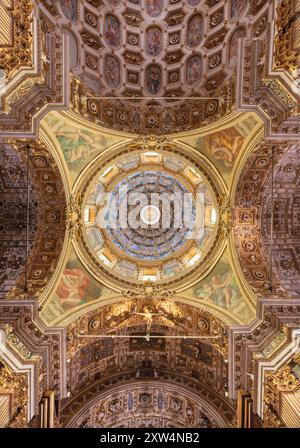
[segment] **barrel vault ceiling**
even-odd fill
[[[53,0],[2,0],[0,7],[0,408],[5,410],[0,426],[22,427],[37,424],[41,401],[50,390],[60,408],[51,426],[68,427],[233,427],[238,425],[237,400],[243,390],[251,401],[253,412],[263,427],[291,426],[295,420],[288,409],[299,392],[300,302],[300,6],[299,0]],[[152,193],[175,192],[204,193],[205,236],[185,241],[188,228],[176,231],[126,229],[98,230],[99,192],[110,193],[121,203],[117,188],[125,183],[134,192]]]

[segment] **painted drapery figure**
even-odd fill
[[[153,64],[153,65],[148,66],[146,70],[146,85],[148,89],[151,94],[156,94],[160,90],[161,82],[161,68],[157,65]]]
[[[239,295],[237,290],[234,286],[235,280],[234,280],[232,272],[228,272],[222,275],[212,275],[210,282],[205,282],[200,288],[196,290],[196,296],[204,300],[208,300],[213,301],[216,305],[226,309],[229,309],[235,301],[239,300]]]
[[[105,58],[104,63],[104,74],[105,80],[109,86],[114,88],[118,87],[118,86],[120,82],[120,64],[117,58],[113,56],[109,55],[108,54]]]
[[[234,19],[240,19],[245,10],[247,4],[247,0],[231,0],[231,18]]]
[[[203,36],[203,20],[201,15],[199,14],[193,16],[190,20],[188,24],[187,35],[187,43],[188,47],[195,47],[200,44],[201,41]]]
[[[163,5],[162,2],[162,0],[146,0],[146,8],[147,12],[151,17],[155,17],[159,15],[161,13]]]
[[[160,29],[156,27],[153,27],[148,29],[147,34],[147,53],[151,56],[156,56],[160,53],[161,49],[161,41],[162,37]]]
[[[87,274],[78,268],[66,268],[57,290],[57,294],[60,298],[61,302],[61,306],[64,308],[71,308],[84,302],[85,297],[89,284],[89,278]]]

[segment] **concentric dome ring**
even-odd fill
[[[141,260],[160,260],[176,253],[179,249],[191,236],[195,220],[195,208],[191,200],[192,193],[175,177],[161,171],[137,171],[124,179],[113,189],[105,217],[106,225],[105,230],[108,237],[117,248],[129,256]],[[156,220],[150,225],[151,221],[145,222],[142,218],[148,210],[154,210]],[[189,197],[190,199],[190,207],[185,206]],[[157,202],[155,206],[152,201]]]

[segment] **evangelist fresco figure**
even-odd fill
[[[105,37],[108,43],[111,47],[119,47],[121,42],[121,33],[119,20],[114,16],[112,15],[107,15],[105,19],[104,32]]]
[[[204,142],[205,149],[209,152],[212,153],[215,158],[222,161],[226,167],[232,167],[240,150],[241,149],[245,139],[243,135],[235,127],[231,127],[225,131],[221,131],[217,133],[211,134],[205,137]]]
[[[187,43],[188,47],[195,47],[200,44],[201,41],[203,36],[203,20],[201,15],[199,14],[193,16],[190,20],[188,24],[187,35]]]
[[[84,268],[73,251],[72,250],[70,257],[64,270],[54,295],[54,300],[61,312],[66,312],[95,300],[102,296],[103,289],[88,273]]]
[[[197,298],[204,303],[218,307],[220,311],[223,310],[233,321],[241,323],[249,323],[255,316],[255,308],[248,300],[238,283],[236,275],[232,269],[228,259],[230,254],[225,253],[222,260],[219,261],[208,276],[190,289],[188,293],[192,293],[192,297]]]

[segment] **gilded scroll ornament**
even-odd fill
[[[22,67],[32,67],[32,43],[33,39],[32,28],[32,18],[31,14],[33,9],[32,1],[28,0],[16,0],[14,3],[14,8],[11,13],[13,20],[14,47],[1,48],[0,55],[0,68],[6,72],[7,79],[11,77],[12,73]]]

